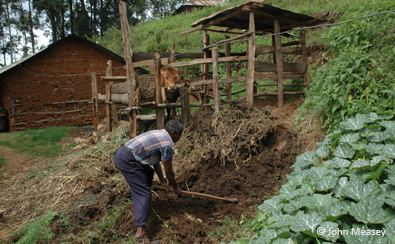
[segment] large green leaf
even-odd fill
[[[298,157],[297,155],[296,161],[293,166],[294,167],[301,167],[308,166],[308,165],[317,163],[319,160],[319,159],[316,155],[315,151],[310,151],[299,155]]]
[[[356,201],[360,201],[365,198],[370,194],[376,195],[377,194],[381,191],[378,184],[376,180],[371,180],[366,184],[364,184],[363,179],[358,177],[354,178],[352,178],[347,185],[347,186],[343,187],[342,192],[343,196],[350,198]]]
[[[389,161],[387,157],[383,156],[375,156],[375,158],[374,156],[370,162],[370,166],[372,166],[372,167],[383,161],[387,162],[388,164],[389,162]]]
[[[336,178],[332,176],[324,176],[315,184],[315,188],[320,191],[326,191],[335,187],[338,178]]]
[[[311,209],[319,209],[323,206],[332,202],[332,199],[331,194],[326,195],[320,194],[313,194],[315,195],[300,198],[301,203],[305,206]]]
[[[395,121],[381,121],[377,123],[379,124],[386,128],[387,129],[393,127],[395,127]]]
[[[365,151],[372,154],[372,155],[381,154],[382,150],[384,146],[383,144],[373,143],[375,142],[371,142],[365,147]]]
[[[304,214],[295,218],[292,222],[290,229],[296,232],[305,231],[310,231],[314,233],[316,229],[323,221],[323,216],[322,216],[315,212],[313,212],[309,214]]]
[[[382,207],[384,203],[384,200],[376,195],[374,194],[368,196],[363,199],[358,203],[352,203],[349,213],[352,216],[358,221],[362,222],[366,224],[373,224],[384,223],[389,220],[389,214],[384,211]]]
[[[368,121],[367,118],[367,116],[358,114],[357,115],[355,118],[350,118],[345,121],[346,122],[341,122],[339,125],[342,129],[355,131],[359,130],[363,128],[365,123]]]
[[[386,131],[382,132],[377,132],[373,135],[368,137],[368,140],[372,142],[381,142],[386,140],[390,138],[391,138],[391,134],[390,134]]]
[[[320,147],[315,151],[317,156],[321,158],[324,158],[329,155],[329,146],[322,146]]]
[[[323,239],[332,241],[333,242],[334,242],[341,237],[340,236],[336,231],[338,230],[339,226],[337,223],[333,222],[326,221],[326,222],[321,223],[319,227],[317,229],[323,230],[318,236]]]
[[[294,172],[286,176],[290,184],[294,184],[295,186],[295,188],[300,185],[302,184],[303,179],[305,179],[305,177],[307,170],[303,171],[300,171],[296,173]]]
[[[370,166],[370,163],[368,161],[361,159],[359,160],[355,160],[357,161],[353,162],[350,168],[350,169],[359,168],[363,168],[367,166]]]
[[[385,233],[387,236],[391,235],[389,236],[395,237],[395,219],[392,219],[388,221],[389,222],[384,223],[384,227]]]
[[[289,182],[289,183],[282,185],[282,187],[280,189],[280,194],[281,192],[280,198],[284,199],[283,198],[283,194],[284,195],[288,194],[294,191],[296,187],[294,183]]]
[[[388,163],[384,161],[385,162],[381,162],[375,165],[371,172],[369,172],[363,175],[363,178],[366,179],[375,179],[379,180],[383,171],[387,167]]]
[[[336,157],[344,158],[349,159],[347,158],[352,158],[355,153],[355,152],[351,147],[351,146],[347,144],[343,144],[339,146],[337,146],[335,151],[334,154]]]
[[[324,176],[329,174],[330,172],[327,168],[323,167],[313,167],[308,170],[305,171],[307,171],[306,176],[307,179],[314,180],[318,181],[319,180]]]
[[[331,160],[325,161],[324,164],[331,167],[336,168],[342,168],[349,167],[351,163],[351,162],[345,159],[340,158],[336,157]]]
[[[383,155],[386,156],[390,157],[391,158],[395,158],[395,145],[393,144],[386,144],[383,149]]]
[[[288,201],[292,199],[297,196],[306,196],[311,192],[305,189],[297,189],[292,192],[287,194],[283,194],[286,200],[288,200]]]
[[[258,207],[261,210],[265,213],[270,214],[274,213],[272,212],[277,212],[281,210],[283,208],[284,204],[279,202],[281,201],[281,200],[279,196],[275,196],[271,199],[265,200],[263,204]]]
[[[339,139],[340,143],[350,143],[348,144],[353,143],[358,142],[358,141],[360,137],[359,133],[347,133],[349,134],[342,135]]]
[[[337,195],[335,196],[340,197],[342,194],[342,189],[348,185],[348,178],[346,177],[341,177],[337,182],[337,183],[333,189],[333,192]]]
[[[326,216],[326,221],[334,221],[340,217],[348,213],[349,207],[350,206],[345,207],[341,202],[338,201],[332,204],[333,205],[328,204],[322,207],[321,206],[320,212]]]
[[[277,237],[277,231],[273,229],[264,229],[266,230],[262,230],[259,237],[256,239],[252,241],[252,243],[261,244],[267,244],[271,243],[271,240]]]
[[[388,244],[390,243],[386,236],[383,238],[381,230],[369,229],[365,226],[364,225],[354,224],[352,228],[348,230],[347,234],[343,233],[342,238],[343,236],[347,244]]]
[[[297,196],[289,201],[289,202],[284,204],[283,210],[287,213],[292,213],[297,210],[305,206],[304,205],[304,204],[300,199],[304,197],[299,197]]]

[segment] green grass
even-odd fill
[[[25,153],[35,157],[37,156],[42,157],[54,157],[64,152],[62,146],[57,144],[61,139],[66,137],[70,135],[69,130],[74,127],[58,126],[60,127],[49,127],[42,129],[30,129],[25,131],[8,133],[0,135],[0,145],[6,146],[11,148],[15,150],[20,153]]]
[[[46,215],[39,219],[33,221],[27,224],[22,230],[17,232],[11,235],[23,235],[23,236],[18,242],[18,244],[29,244],[36,243],[39,239],[42,240],[47,240],[51,239],[54,235],[49,228],[49,223],[54,219],[57,214],[54,212],[50,212],[46,214]]]

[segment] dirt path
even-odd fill
[[[5,158],[6,162],[6,166],[0,169],[4,177],[0,181],[0,188],[4,197],[10,196],[11,198],[12,194],[17,189],[10,189],[9,182],[12,182],[15,177],[22,177],[26,176],[36,169],[36,168],[42,161],[38,158],[33,158],[29,156],[21,154],[8,147],[0,146],[0,154]],[[7,236],[14,231],[13,227],[15,227],[12,223],[14,218],[15,217],[12,210],[7,208],[4,202],[0,206],[0,211],[3,215],[0,219],[0,238]]]
[[[12,149],[8,147],[2,146],[0,146],[0,154],[5,158],[6,162],[6,166],[4,169],[0,169],[4,176],[5,177],[1,180],[6,180],[14,175],[22,172],[26,172],[35,167],[40,161],[39,159],[35,159],[26,155],[23,155],[16,152]]]

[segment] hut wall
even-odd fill
[[[108,59],[113,61],[113,75],[125,75],[125,71],[121,68],[124,64],[110,56],[96,49],[91,45],[75,38],[53,44],[53,46],[23,62],[22,64],[5,73],[0,79],[1,97],[1,103],[9,112],[10,131],[21,130],[32,128],[37,128],[66,125],[71,126],[79,126],[93,123],[92,118],[92,104],[87,102],[74,102],[72,101],[92,100],[91,72],[101,73],[104,77]],[[98,116],[100,122],[105,116],[105,104],[99,104]],[[105,94],[105,84],[98,75],[98,93]]]

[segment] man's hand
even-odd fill
[[[165,191],[168,192],[170,189],[169,185],[166,183],[162,183],[161,186],[164,187],[165,187]]]
[[[180,187],[176,188],[178,189],[174,189],[174,193],[178,195],[181,195],[182,193],[182,191]]]

